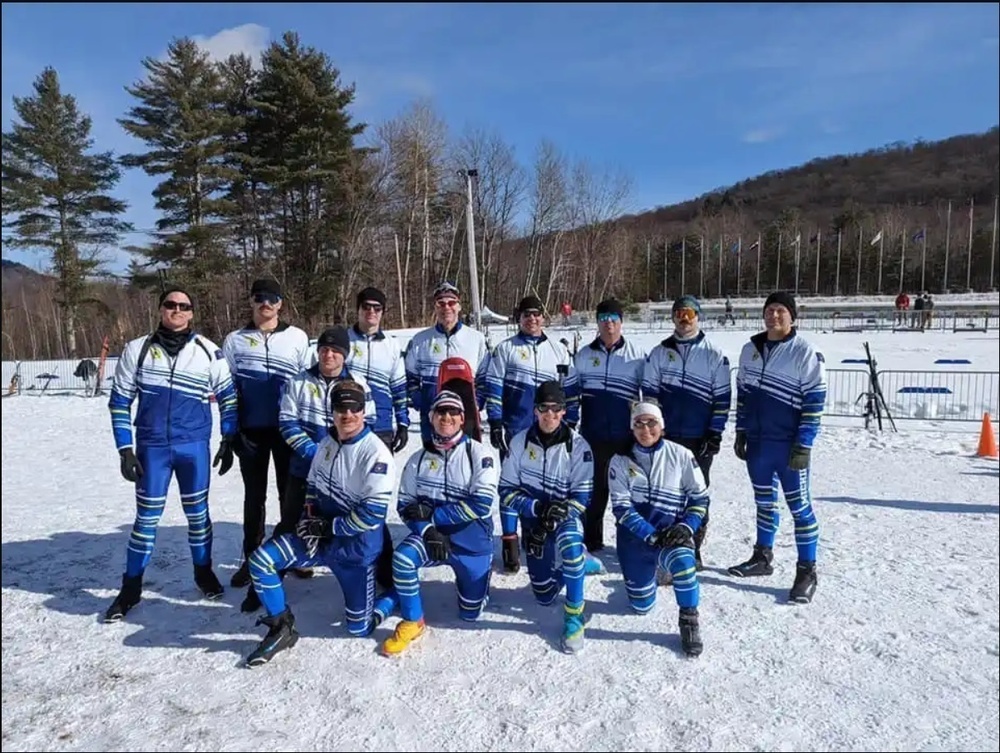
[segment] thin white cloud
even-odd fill
[[[770,142],[775,140],[783,133],[783,129],[776,127],[767,127],[754,129],[745,133],[740,140],[747,144],[758,144]]]
[[[209,37],[202,35],[193,35],[192,39],[216,61],[224,60],[232,55],[242,53],[247,55],[255,61],[259,61],[261,55],[270,43],[270,30],[266,27],[252,23],[248,23],[236,27],[224,29]]]

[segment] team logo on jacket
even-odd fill
[[[756,351],[754,351],[752,357],[752,361],[760,360],[759,359],[759,353]]]
[[[371,473],[376,474],[387,475],[387,463],[383,462],[376,462],[372,468]]]
[[[358,358],[363,357],[363,352],[359,345],[355,344],[352,349],[353,355]]]
[[[163,358],[163,354],[161,350],[157,347],[152,347],[150,350],[151,357],[156,360]]]
[[[634,465],[628,465],[628,474],[630,478],[634,478],[638,476],[638,472]]]
[[[537,460],[537,455],[534,449],[533,448],[529,448],[528,453],[528,457],[530,461],[534,461]]]
[[[218,360],[222,360],[224,359],[224,355],[222,350],[216,350],[215,355],[215,359]]]
[[[437,354],[441,353],[441,349],[439,343],[436,342],[432,343],[432,353]]]
[[[318,386],[314,384],[309,384],[309,391],[314,398],[319,398],[320,392]]]
[[[493,458],[488,456],[482,458],[481,465],[483,469],[488,469],[494,466]]]
[[[668,361],[672,363],[676,360],[676,354],[672,351],[668,351],[667,355],[668,357]]]
[[[251,336],[245,336],[245,338],[251,347],[255,347],[259,345],[259,341],[255,337]]]
[[[520,359],[525,361],[529,359],[529,354],[526,348],[522,348],[518,350]]]
[[[438,471],[440,467],[439,462],[434,458],[429,458],[428,465],[428,470],[434,472]]]
[[[583,462],[593,462],[593,456],[591,451],[585,450],[583,454]]]
[[[600,357],[595,356],[592,360],[592,366],[597,367],[601,366],[601,361]]]

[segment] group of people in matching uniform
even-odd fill
[[[673,585],[683,652],[701,654],[698,573],[710,517],[709,470],[721,446],[733,402],[729,358],[700,330],[700,301],[684,295],[672,304],[673,333],[648,351],[622,335],[624,307],[612,298],[597,305],[597,337],[574,353],[544,332],[545,306],[532,295],[517,304],[518,332],[490,349],[482,333],[462,323],[460,290],[444,282],[433,293],[436,324],[414,335],[405,350],[381,326],[387,297],[371,286],[357,294],[357,324],[328,328],[312,346],[305,331],[281,320],[282,292],[276,280],[260,279],[250,289],[251,319],[217,346],[192,328],[194,301],[184,289],[170,287],[159,296],[160,327],[126,344],[118,362],[108,405],[123,478],[135,484],[136,508],[120,590],[104,617],[108,623],[123,619],[138,603],[170,482],[175,475],[187,521],[196,585],[208,599],[224,593],[212,565],[213,538],[208,496],[212,467],[225,475],[238,460],[244,488],[242,563],[229,583],[247,590],[240,609],[256,613],[268,632],[246,660],[250,666],[266,663],[299,640],[285,588],[286,575],[309,579],[317,566],[328,567],[342,588],[348,634],[364,637],[393,615],[401,617],[380,648],[388,657],[402,653],[426,631],[419,570],[446,564],[454,573],[460,619],[476,621],[488,604],[494,561],[494,512],[500,521],[500,571],[516,574],[524,558],[533,595],[540,605],[551,605],[563,594],[562,650],[572,654],[583,649],[588,617],[584,596],[585,577],[604,572],[605,516],[609,502],[615,523],[616,552],[630,607],[642,615],[653,609],[658,584]],[[772,575],[780,484],[795,524],[798,561],[789,600],[808,603],[815,593],[818,529],[809,494],[810,457],[826,399],[824,359],[797,331],[794,296],[772,292],[763,306],[764,330],[745,343],[738,360],[734,452],[746,465],[756,504],[756,543],[748,560],[728,568],[735,578]],[[465,360],[475,376],[476,412],[485,411],[490,448],[478,435],[463,396],[438,384],[441,363],[456,356]],[[268,537],[264,527],[269,468],[273,461],[279,497],[279,520]],[[420,416],[420,445],[398,469],[396,456],[410,443],[410,409]],[[393,499],[407,535],[394,543],[386,521]],[[212,457],[212,401],[218,405],[221,442]]]

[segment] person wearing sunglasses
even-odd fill
[[[333,425],[331,402],[332,391],[341,380],[351,379],[365,389],[365,420],[370,426],[375,420],[375,406],[364,378],[346,369],[344,360],[349,348],[348,332],[343,326],[327,328],[317,339],[318,362],[300,373],[289,382],[282,395],[279,414],[279,430],[292,451],[285,494],[280,506],[280,520],[273,530],[273,538],[293,532],[301,516],[305,501],[308,474],[319,444],[327,435]],[[253,612],[261,606],[255,589],[250,585],[241,608],[245,612]],[[391,565],[392,543],[389,537],[383,577],[379,582],[386,588],[391,587]],[[312,569],[296,568],[290,572],[301,578],[313,577]]]
[[[441,390],[429,407],[433,435],[421,451],[411,455],[404,466],[398,493],[397,512],[411,533],[397,546],[393,559],[393,577],[402,618],[392,634],[382,645],[382,653],[388,656],[398,655],[423,634],[426,628],[422,603],[419,570],[424,567],[449,566],[454,572],[458,594],[459,618],[471,622],[479,618],[487,602],[493,558],[493,511],[498,499],[498,472],[493,455],[487,447],[464,433],[464,405],[460,395],[449,390]]]
[[[276,654],[294,646],[298,639],[294,614],[287,603],[280,572],[294,568],[329,567],[343,591],[346,627],[350,636],[367,636],[396,609],[396,596],[392,589],[375,598],[375,563],[381,550],[386,516],[395,489],[396,467],[392,453],[366,424],[366,411],[371,402],[369,391],[357,381],[345,379],[335,382],[328,396],[334,424],[318,445],[309,471],[304,511],[293,532],[273,537],[249,556],[252,585],[267,613],[257,622],[268,627],[268,633],[245,661],[251,667],[270,662]]]
[[[710,484],[709,475],[712,462],[720,450],[732,400],[730,360],[700,329],[701,308],[697,299],[690,295],[681,295],[672,305],[673,334],[652,348],[645,363],[642,384],[643,398],[657,401],[663,412],[665,438],[691,449],[697,459],[706,484]],[[707,512],[695,537],[695,559],[698,570],[703,569],[701,550],[709,521]],[[663,579],[669,579],[669,571],[663,571]]]
[[[729,573],[738,577],[768,576],[773,573],[773,545],[779,525],[777,494],[779,482],[794,522],[794,533],[798,557],[795,580],[789,594],[790,602],[810,603],[816,589],[817,579],[815,566],[819,529],[811,502],[809,469],[811,450],[818,434],[826,397],[825,361],[823,355],[798,334],[794,323],[797,317],[796,301],[790,293],[776,290],[767,297],[763,311],[765,331],[754,335],[741,351],[737,376],[737,404],[735,453],[739,459],[745,461],[756,504],[756,542],[749,560],[729,568]]]
[[[491,355],[485,382],[487,415],[490,428],[490,441],[499,454],[501,462],[507,457],[510,438],[532,425],[536,390],[539,385],[551,379],[561,383],[566,395],[566,421],[573,428],[579,421],[579,390],[571,356],[562,342],[548,338],[544,331],[545,312],[543,302],[535,296],[527,296],[520,301],[515,312],[519,321],[519,332],[498,344]],[[501,508],[503,562],[506,573],[516,573],[520,567],[517,513],[509,508]]]
[[[584,646],[584,580],[588,560],[583,543],[582,517],[590,501],[593,485],[593,454],[585,439],[573,431],[564,420],[567,412],[567,396],[559,381],[552,380],[541,383],[534,394],[534,422],[512,437],[508,454],[502,465],[499,486],[501,521],[506,514],[520,519],[527,544],[526,562],[532,590],[537,601],[543,605],[551,605],[565,585],[563,629],[560,645],[566,653],[578,653]],[[557,550],[561,565],[555,564]]]
[[[376,409],[375,432],[396,454],[407,445],[410,424],[405,367],[401,349],[396,338],[382,329],[381,325],[386,305],[386,296],[380,289],[368,287],[359,292],[356,298],[357,322],[349,331],[350,349],[346,362],[354,372],[363,375],[371,389]]]
[[[477,330],[462,323],[460,317],[462,309],[459,290],[454,284],[446,281],[437,286],[433,293],[435,324],[415,334],[408,344],[405,355],[405,369],[410,405],[420,413],[422,442],[427,442],[433,435],[430,412],[430,407],[437,393],[440,365],[449,358],[460,357],[466,361],[475,375],[477,402],[481,409],[485,399],[485,389],[484,382],[489,360],[489,354],[484,335]]]
[[[630,606],[638,614],[648,614],[656,601],[658,569],[669,570],[679,613],[679,624],[682,649],[688,656],[697,656],[704,650],[699,627],[699,583],[694,557],[694,538],[709,508],[709,496],[699,465],[691,450],[663,438],[663,418],[660,406],[645,399],[630,411],[634,445],[629,453],[615,456],[610,462],[608,473],[612,509],[617,523],[617,552]]]
[[[597,336],[590,344],[580,348],[573,359],[581,393],[580,432],[590,445],[594,456],[594,488],[591,502],[586,511],[584,522],[584,542],[590,555],[595,555],[604,548],[604,528],[608,499],[607,471],[610,460],[616,453],[629,450],[633,441],[630,425],[631,404],[639,400],[646,349],[622,335],[624,307],[615,298],[608,298],[596,306]]]
[[[253,282],[250,292],[251,320],[241,328],[230,333],[225,339],[223,349],[233,375],[239,397],[240,431],[233,446],[238,457],[244,488],[243,531],[243,561],[231,580],[231,586],[238,588],[246,587],[250,580],[247,558],[264,541],[269,467],[273,458],[280,507],[284,507],[292,451],[279,430],[279,409],[282,390],[291,379],[312,364],[314,353],[307,334],[301,329],[280,320],[283,301],[280,284],[275,280],[263,278]]]
[[[210,396],[214,396],[219,409],[220,429],[223,440],[214,461],[221,475],[229,471],[234,458],[226,449],[230,438],[237,433],[237,397],[230,370],[221,350],[211,341],[192,330],[194,308],[191,297],[181,288],[169,288],[159,298],[160,324],[154,333],[134,339],[126,345],[117,364],[108,404],[116,447],[119,453],[121,475],[135,486],[136,514],[128,545],[121,589],[103,618],[108,622],[119,621],[140,602],[143,576],[153,553],[157,527],[165,506],[171,478],[176,475],[182,507],[188,522],[188,539],[194,566],[194,581],[205,596],[214,600],[224,591],[212,568],[213,531],[209,512],[210,462],[210,442],[213,422]],[[132,404],[136,402],[135,435],[132,431]]]

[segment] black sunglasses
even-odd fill
[[[281,301],[281,297],[271,293],[258,293],[253,295],[252,299],[254,303],[261,304],[267,303],[273,305]]]
[[[364,310],[376,312],[380,312],[383,310],[383,306],[379,304],[373,303],[362,303],[360,307]]]
[[[162,303],[163,308],[173,311],[174,310],[178,310],[182,312],[189,312],[193,310],[193,305],[190,303],[181,302],[172,300],[167,300]]]
[[[360,413],[364,411],[364,407],[359,407],[351,405],[339,405],[333,407],[334,413],[345,414],[351,413],[355,414]]]
[[[442,407],[438,408],[434,408],[434,412],[439,415],[453,416],[457,416],[461,415],[463,411],[457,408],[453,407]]]
[[[557,403],[547,403],[534,406],[540,413],[558,413],[561,411],[565,410],[565,405]]]

